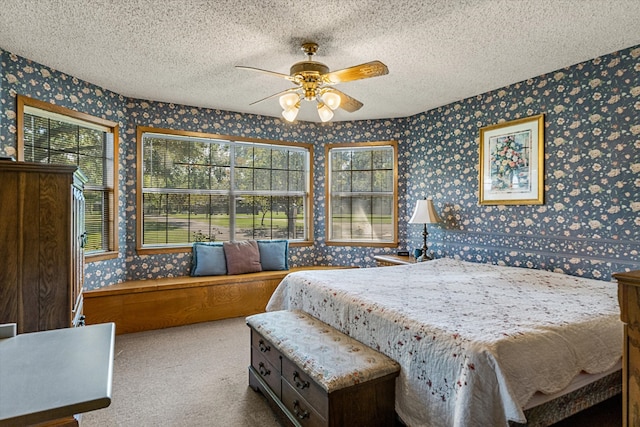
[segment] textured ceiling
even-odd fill
[[[406,0],[402,1],[348,0],[305,1],[251,0],[3,0],[0,9],[0,48],[41,63],[126,96],[277,117],[281,111],[276,97],[251,106],[253,102],[292,86],[288,81],[269,75],[236,69],[234,65],[245,65],[287,74],[292,63],[306,59],[299,48],[302,41],[315,41],[321,46],[315,58],[335,70],[378,59],[388,65],[389,75],[341,84],[336,87],[365,104],[360,110],[351,114],[338,109],[333,121],[405,117],[640,43],[640,0]],[[313,103],[304,102],[298,120],[319,121]]]

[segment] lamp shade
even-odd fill
[[[330,121],[334,114],[332,110],[326,105],[322,102],[318,103],[318,113],[322,122],[325,122]]]
[[[292,122],[295,120],[299,111],[300,106],[301,105],[297,104],[287,109],[283,110],[282,115],[287,121]]]
[[[331,110],[335,110],[340,106],[341,100],[341,96],[336,93],[332,91],[328,90],[322,94],[321,98],[325,105],[327,105]]]
[[[441,221],[435,209],[432,198],[417,201],[413,214],[408,223],[428,224],[437,223]]]
[[[279,98],[279,102],[283,110],[287,110],[293,107],[299,102],[300,98],[298,94],[296,93],[289,92],[289,93],[284,94]]]

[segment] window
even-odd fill
[[[118,149],[118,127],[116,123],[23,96],[18,96],[18,159],[30,162],[75,165],[85,174],[88,180],[84,190],[85,200],[85,226],[88,236],[85,252],[88,260],[94,261],[117,257],[117,213],[116,209],[117,191],[117,163],[114,159]]]
[[[330,144],[326,146],[327,217],[327,245],[397,246],[397,143],[393,141],[361,144]]]
[[[214,241],[260,239],[287,239],[300,242],[309,240],[311,207],[310,200],[310,170],[312,147],[308,144],[288,144],[273,142],[260,142],[200,133],[175,131],[155,128],[138,127],[139,152],[138,157],[138,208],[140,220],[138,226],[138,250],[159,248],[164,253],[171,247],[183,248],[197,241]]]

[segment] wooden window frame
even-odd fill
[[[25,106],[31,107],[103,127],[108,128],[113,135],[113,150],[114,156],[112,168],[113,175],[112,202],[109,208],[109,212],[107,240],[107,250],[85,253],[85,262],[94,262],[117,258],[119,254],[119,244],[118,221],[119,216],[118,207],[119,182],[118,178],[119,174],[118,166],[119,140],[119,124],[115,122],[46,102],[35,99],[22,95],[17,95],[17,161],[24,161],[24,112]]]
[[[307,230],[306,240],[289,240],[289,246],[297,247],[313,245],[313,145],[306,143],[299,143],[224,135],[144,126],[137,126],[136,135],[137,150],[136,159],[137,173],[136,194],[136,212],[138,220],[136,226],[136,252],[141,255],[187,252],[192,250],[192,244],[164,246],[143,246],[142,241],[144,223],[143,222],[143,168],[143,149],[142,138],[145,133],[164,134],[174,136],[211,139],[235,142],[242,142],[289,147],[303,148],[307,150],[309,155],[308,168],[308,189],[305,202],[308,208],[305,226]]]
[[[325,243],[328,246],[347,246],[370,247],[397,247],[398,243],[398,145],[397,141],[392,140],[390,141],[379,141],[360,143],[349,143],[325,144]],[[389,241],[373,241],[350,239],[330,240],[332,223],[331,218],[331,179],[330,160],[331,150],[335,149],[352,148],[356,149],[360,148],[365,149],[382,146],[391,147],[393,150],[393,186],[394,190],[393,199],[393,216],[394,220],[393,229],[393,239]]]

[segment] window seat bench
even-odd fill
[[[334,266],[308,266],[279,271],[266,271],[236,275],[206,276],[195,277],[189,276],[128,281],[82,292],[85,300],[83,309],[87,324],[94,324],[112,322],[116,323],[116,334],[122,334],[250,315],[264,312],[267,303],[276,287],[287,274],[298,271],[343,268]]]

